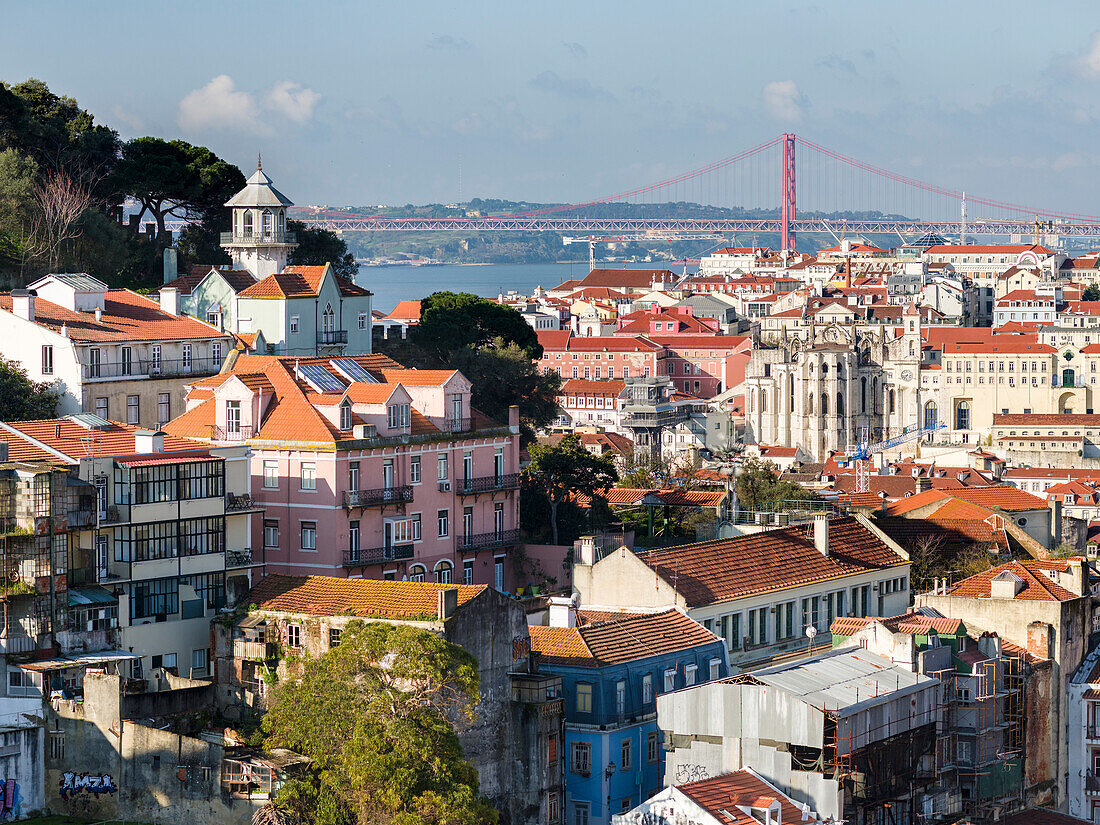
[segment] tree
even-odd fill
[[[274,705],[263,720],[267,747],[288,747],[311,758],[314,773],[310,782],[291,782],[280,791],[274,806],[289,815],[283,820],[333,825],[392,823],[396,825],[471,825],[496,822],[496,813],[478,794],[477,771],[464,759],[455,728],[471,719],[478,696],[478,667],[474,658],[460,648],[424,630],[404,625],[352,621],[343,631],[340,644],[319,658],[304,661],[300,679],[285,681],[276,688]]]
[[[156,220],[158,235],[163,236],[166,230],[165,222],[170,217],[195,220],[215,227],[229,220],[224,204],[245,185],[245,178],[237,167],[219,158],[209,149],[179,140],[166,141],[160,138],[142,137],[130,141],[124,145],[113,183],[119,191],[132,197]]]
[[[529,448],[530,462],[523,472],[526,480],[544,496],[549,505],[552,543],[557,545],[559,536],[558,511],[560,505],[574,495],[580,494],[595,498],[615,483],[618,477],[613,461],[610,457],[593,455],[584,448],[576,435],[568,435],[556,444],[534,444]]]
[[[1082,300],[1087,301],[1100,301],[1100,285],[1095,284],[1091,284],[1085,288],[1082,294]]]
[[[333,273],[352,280],[358,272],[358,265],[343,239],[332,231],[307,227],[303,222],[290,220],[287,229],[296,232],[297,246],[290,255],[289,263],[293,265],[322,265],[331,262]]]
[[[448,364],[458,370],[472,382],[472,406],[496,420],[506,420],[508,407],[514,404],[519,406],[522,444],[528,444],[534,441],[536,431],[547,427],[558,415],[557,397],[560,390],[560,377],[555,373],[541,373],[536,363],[516,343],[507,343],[498,338],[485,347],[461,349],[454,353]]]
[[[770,506],[786,500],[804,501],[814,498],[813,494],[796,483],[781,480],[773,463],[750,457],[741,462],[741,472],[736,476],[735,487],[738,503],[741,509],[750,511],[766,509]]]
[[[14,421],[51,418],[55,416],[60,394],[55,384],[31,381],[26,371],[18,362],[0,358],[0,421]]]
[[[65,243],[80,236],[81,228],[78,222],[93,201],[90,189],[64,172],[50,174],[44,182],[34,186],[34,197],[38,210],[32,223],[32,244],[45,260],[49,268],[56,269],[59,261],[62,247]]]
[[[421,321],[409,331],[413,342],[441,363],[446,363],[451,355],[460,349],[482,347],[500,339],[506,344],[513,343],[525,352],[528,358],[538,360],[542,355],[542,348],[532,327],[512,308],[469,293],[438,292],[421,300]]]

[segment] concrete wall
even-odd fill
[[[40,813],[45,805],[44,762],[45,732],[40,699],[0,699],[0,823],[19,819]]]

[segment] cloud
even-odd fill
[[[769,115],[778,120],[793,122],[800,121],[802,113],[810,104],[793,80],[768,82],[763,88],[762,97],[764,106]]]
[[[126,126],[131,133],[138,134],[145,131],[144,121],[140,117],[125,109],[120,105],[115,105],[112,110],[114,120]]]
[[[320,98],[320,94],[295,82],[287,80],[276,83],[266,96],[266,108],[281,112],[295,122],[304,123],[312,118],[314,107]]]
[[[428,41],[427,48],[435,50],[459,52],[463,52],[472,49],[472,45],[466,39],[459,37],[455,37],[450,34],[437,36]]]
[[[587,49],[582,44],[575,42],[569,42],[563,41],[562,45],[572,56],[580,58],[587,58],[588,54]]]
[[[842,72],[855,76],[857,72],[854,63],[836,54],[830,54],[816,60],[815,65],[819,67]]]
[[[208,129],[224,129],[245,131],[260,134],[269,133],[270,129],[261,121],[259,108],[249,93],[237,90],[231,77],[223,74],[215,77],[206,85],[187,94],[180,102],[177,119],[180,126],[186,131],[200,131]]]
[[[579,78],[563,78],[553,71],[547,69],[530,81],[531,87],[541,91],[572,99],[605,100],[614,100],[614,96],[606,90],[591,84],[587,79]]]
[[[1078,73],[1087,79],[1100,79],[1100,32],[1093,32],[1088,45],[1083,52],[1078,55],[1074,62]]]

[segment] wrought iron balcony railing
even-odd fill
[[[413,489],[410,485],[384,488],[363,490],[344,490],[344,507],[358,507],[381,506],[411,502],[413,498]]]
[[[456,549],[470,551],[508,548],[520,542],[520,529],[510,529],[481,534],[470,534],[456,538]]]
[[[81,365],[83,379],[88,380],[139,377],[172,377],[186,375],[200,375],[217,373],[222,367],[223,359],[208,357],[194,357],[177,359],[132,359],[128,361],[112,362],[94,362]]]
[[[520,485],[520,474],[516,473],[464,479],[457,479],[455,483],[455,490],[460,495],[466,495],[500,491],[517,490]]]
[[[412,559],[414,554],[414,545],[391,545],[382,547],[350,549],[345,550],[343,556],[343,566],[351,568],[393,561],[399,561]]]
[[[328,331],[318,331],[317,336],[317,343],[323,345],[327,345],[346,344],[348,340],[348,332],[345,330],[332,330]]]
[[[241,231],[220,233],[220,241],[221,245],[234,244],[293,244],[297,243],[296,231],[280,231],[276,230],[266,231],[259,231],[247,232]]]

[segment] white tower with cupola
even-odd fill
[[[297,246],[295,232],[287,232],[287,208],[294,204],[274,187],[271,180],[262,170],[259,157],[256,171],[248,179],[245,187],[225,204],[232,209],[232,231],[222,234],[221,245],[231,256],[234,268],[248,270],[258,279],[281,272],[286,266],[289,253]]]

